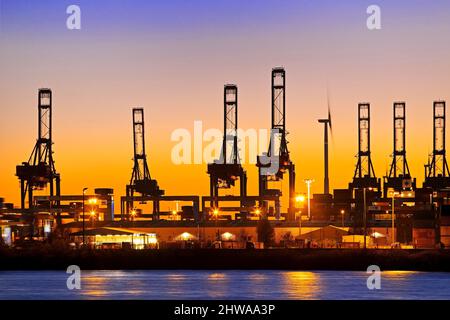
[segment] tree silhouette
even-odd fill
[[[258,241],[264,243],[264,247],[266,248],[272,245],[274,241],[274,230],[267,218],[264,218],[258,221],[257,227]]]

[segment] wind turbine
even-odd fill
[[[328,118],[324,119],[319,119],[318,122],[324,124],[324,194],[330,194],[329,185],[329,170],[328,149],[328,127],[330,128],[330,132],[332,136],[332,125],[330,108],[330,104],[328,90],[327,92],[327,98],[328,114]]]

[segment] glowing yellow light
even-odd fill
[[[216,217],[219,213],[219,210],[218,209],[214,209],[213,212],[213,213]]]
[[[212,274],[208,276],[208,280],[215,280],[220,279],[218,280],[226,278],[226,275],[222,273],[215,273],[213,274]]]
[[[228,241],[232,239],[233,238],[233,234],[229,233],[230,232],[226,232],[222,234],[222,236],[223,240]]]
[[[97,200],[98,202],[97,198],[91,198],[88,200],[89,204],[97,204]]]
[[[134,210],[132,210],[131,213],[132,216],[135,216],[136,215],[136,211]]]
[[[185,232],[183,233],[182,233],[180,237],[181,237],[182,240],[188,240],[194,237],[190,234],[191,233]]]
[[[345,214],[345,210],[341,209],[343,210],[340,210],[340,212],[342,215]]]
[[[296,202],[304,202],[305,200],[305,196],[303,195],[297,195],[295,199]]]
[[[173,215],[177,215],[177,211],[175,210],[173,210],[172,213]]]
[[[155,237],[150,237],[149,240],[148,240],[150,244],[157,244],[158,242],[157,238]]]
[[[90,214],[93,218],[94,217],[96,213],[94,212],[96,211],[91,211]]]
[[[254,212],[256,215],[260,215],[261,212],[259,208],[258,208],[257,209],[256,208]]]

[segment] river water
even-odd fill
[[[438,273],[399,271],[386,271],[381,273],[381,289],[369,290],[367,286],[368,274],[364,272],[346,271],[314,271],[234,270],[148,270],[138,271],[102,270],[100,271],[81,271],[81,289],[68,290],[66,282],[70,275],[62,271],[0,271],[0,299],[152,299],[311,299],[450,299],[450,273]]]

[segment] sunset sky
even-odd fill
[[[330,147],[330,188],[346,188],[353,175],[357,150],[357,102],[370,102],[372,114],[372,154],[376,175],[381,178],[390,166],[392,149],[392,102],[407,101],[407,156],[411,171],[421,186],[424,173],[423,166],[432,147],[432,101],[439,99],[450,100],[450,1],[378,1],[267,1],[233,0],[199,1],[44,1],[0,0],[0,197],[19,206],[20,190],[14,167],[29,158],[37,136],[37,90],[46,86],[53,90],[54,148],[57,171],[62,175],[62,194],[80,194],[83,187],[113,187],[118,200],[130,178],[133,163],[131,113],[132,106],[145,107],[147,150],[151,173],[168,195],[195,194],[206,195],[209,191],[206,164],[176,165],[171,162],[171,133],[180,127],[193,131],[194,120],[203,121],[203,128],[222,128],[223,84],[236,83],[239,89],[239,128],[264,129],[270,126],[270,75],[272,67],[283,66],[286,70],[287,120],[289,147],[297,171],[297,190],[306,192],[305,178],[314,178],[313,193],[321,193],[323,186],[323,126],[316,121],[327,114],[327,87],[329,88],[334,135]],[[66,7],[75,3],[81,7],[81,30],[67,30]],[[371,3],[381,7],[381,30],[368,30],[366,9]],[[257,168],[247,164],[249,194],[257,193]],[[282,188],[287,195],[287,184]]]

